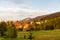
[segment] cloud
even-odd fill
[[[42,15],[47,14],[45,11],[35,10],[30,9],[18,8],[0,8],[0,17],[4,17],[5,20],[19,20],[29,17],[34,17]]]
[[[25,2],[29,0],[0,0],[0,2],[6,1],[5,2],[7,1],[12,2],[18,4],[24,3]]]
[[[28,0],[9,0],[15,3],[19,3],[17,4],[23,3]]]

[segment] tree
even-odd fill
[[[1,36],[5,36],[6,34],[7,29],[7,25],[3,20],[0,24],[0,32]]]
[[[7,36],[10,38],[16,38],[17,36],[17,32],[16,28],[14,24],[10,23],[8,26]]]
[[[45,29],[46,28],[45,30],[53,30],[54,29],[53,25],[46,25]]]

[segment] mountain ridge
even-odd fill
[[[21,21],[26,21],[26,22],[30,21],[30,22],[34,20],[47,20],[55,18],[60,17],[60,12],[56,12],[51,14],[46,15],[38,16],[34,18],[26,18]],[[28,19],[28,20],[27,21],[27,19]]]

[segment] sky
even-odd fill
[[[0,0],[0,21],[3,20],[20,20],[31,17],[31,18],[35,18],[34,17],[43,15],[50,14],[55,12],[59,12],[60,10],[60,0]]]

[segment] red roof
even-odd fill
[[[19,24],[21,23],[19,21],[16,21],[12,23],[16,25]]]

